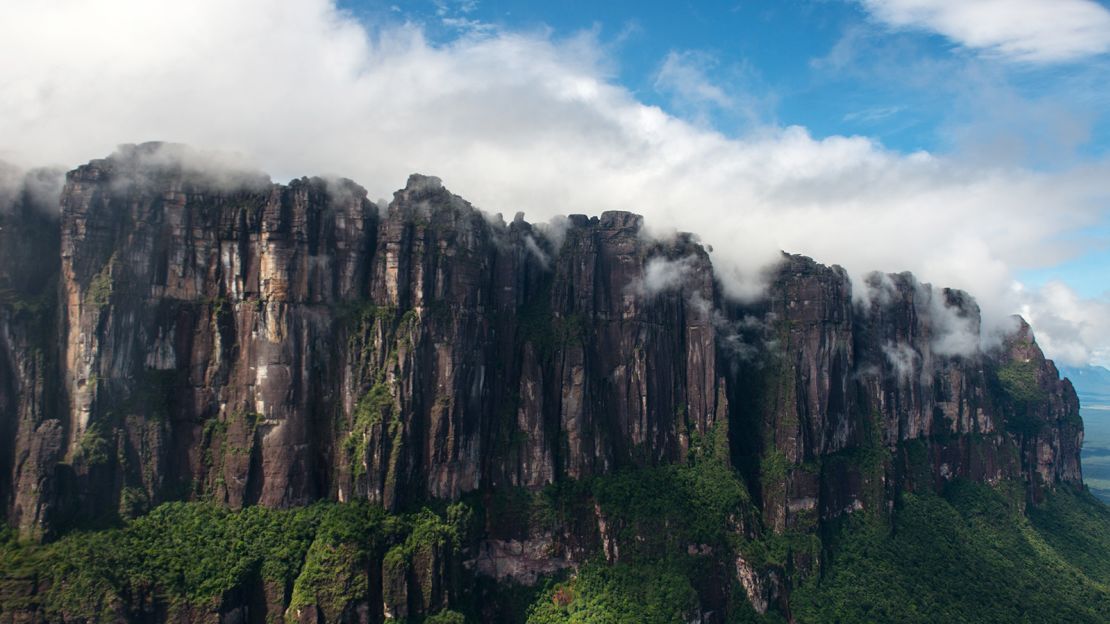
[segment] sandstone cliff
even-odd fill
[[[24,536],[48,539],[69,528],[106,526],[170,500],[213,500],[230,507],[294,507],[320,500],[367,499],[397,512],[428,502],[550,486],[619,470],[684,462],[700,440],[718,436],[752,496],[754,516],[736,521],[739,533],[816,532],[822,522],[862,510],[885,514],[899,492],[939,488],[958,476],[985,483],[1020,481],[1032,503],[1062,484],[1079,487],[1082,429],[1075,392],[1041,353],[1025,323],[998,348],[980,348],[978,307],[967,294],[919,283],[910,275],[874,275],[855,292],[844,270],[785,255],[761,300],[742,304],[724,298],[706,251],[691,234],[652,240],[635,214],[576,215],[542,226],[485,215],[429,177],[414,175],[386,208],[373,204],[352,181],[302,178],[281,186],[260,175],[212,173],[161,156],[160,145],[139,145],[69,172],[57,218],[22,202],[0,221],[0,485],[8,521]],[[554,527],[490,523],[466,550],[467,570],[523,582],[570,565],[596,547],[619,559],[612,523],[598,510]],[[789,591],[782,574],[740,560],[733,571],[755,605],[773,603]],[[432,580],[386,575],[376,601]],[[436,550],[432,577],[446,580],[450,557]],[[791,567],[811,570],[818,562],[800,554]]]

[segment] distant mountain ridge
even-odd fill
[[[1071,380],[1079,398],[1085,433],[1082,450],[1084,482],[1093,494],[1104,502],[1110,503],[1110,369],[1100,366],[1087,365],[1075,367],[1063,366],[1059,368],[1061,375]]]
[[[1110,369],[1101,366],[1093,365],[1075,367],[1060,365],[1059,369],[1061,376],[1070,379],[1080,399],[1082,407],[1088,409],[1110,409]]]

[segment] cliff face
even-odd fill
[[[67,468],[59,463],[64,434],[57,419],[58,402],[57,321],[57,295],[60,254],[56,206],[43,205],[33,190],[33,174],[16,191],[9,207],[0,206],[0,437],[0,468],[3,472],[0,488],[9,520],[25,534],[35,536],[51,522]]]
[[[131,147],[68,173],[58,220],[26,207],[0,217],[0,459],[9,521],[28,537],[140,514],[163,500],[214,500],[229,506],[292,507],[323,499],[368,499],[396,511],[427,501],[550,484],[686,460],[694,441],[718,434],[752,494],[763,531],[814,531],[820,522],[860,510],[885,511],[900,491],[938,488],[958,477],[989,483],[1018,479],[1033,502],[1059,484],[1079,485],[1082,429],[1075,392],[1037,348],[1027,325],[988,353],[979,348],[979,309],[965,293],[922,285],[909,275],[875,275],[856,297],[844,270],[785,255],[761,301],[742,305],[723,298],[705,250],[689,234],[656,241],[643,234],[641,217],[617,211],[540,226],[485,216],[432,178],[414,175],[385,209],[368,201],[364,190],[349,181],[302,178],[281,186],[253,174],[215,174],[156,157],[161,146]],[[527,577],[568,564],[577,542],[606,539],[605,518],[596,517],[588,535],[513,535],[515,547],[491,529],[478,570]],[[752,603],[774,581],[745,568]],[[566,557],[556,562],[535,540],[555,540]]]
[[[919,283],[910,274],[870,276],[865,294],[853,300],[851,284],[842,269],[820,266],[807,258],[788,255],[775,274],[765,301],[730,312],[748,319],[746,339],[757,346],[756,355],[742,359],[733,419],[750,431],[734,435],[734,460],[761,483],[764,519],[774,528],[802,527],[855,510],[890,505],[897,491],[938,488],[958,477],[994,484],[1010,478],[1026,482],[1031,500],[1040,500],[1042,489],[1061,483],[1081,484],[1078,455],[1083,433],[1074,390],[1040,351],[1027,324],[1017,319],[1016,330],[1003,344],[984,353],[980,347],[980,310],[966,293]],[[785,465],[781,480],[768,477],[766,459]]]

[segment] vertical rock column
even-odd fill
[[[32,191],[34,181],[47,172],[37,172],[23,181],[9,205],[0,205],[0,497],[9,519],[23,537],[37,539],[50,535],[53,520],[60,512],[58,463],[64,452],[64,428],[56,416],[60,397],[57,391],[57,303],[59,241],[57,207]]]

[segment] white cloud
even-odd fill
[[[696,104],[708,104],[727,108],[733,104],[732,98],[710,77],[710,73],[714,72],[718,63],[714,57],[699,51],[671,51],[665,58],[655,77],[655,89],[678,95]]]
[[[773,92],[764,85],[750,63],[742,62],[724,65],[716,55],[700,50],[671,50],[664,58],[654,77],[653,88],[668,98],[670,110],[702,126],[710,126],[710,119],[721,125],[726,120],[741,127],[756,127],[770,116],[769,111],[775,99]]]
[[[510,214],[523,209],[534,223],[562,214],[620,209],[645,213],[648,228],[697,232],[708,245],[731,293],[750,292],[762,268],[784,249],[843,265],[856,277],[873,270],[914,270],[924,281],[966,289],[978,297],[989,323],[1017,309],[1010,287],[1013,269],[1050,265],[1075,253],[1060,235],[1098,221],[1110,200],[1110,161],[1048,173],[960,162],[924,153],[900,154],[864,137],[813,137],[803,127],[762,127],[737,140],[638,102],[631,92],[610,82],[604,48],[591,33],[560,41],[545,34],[471,33],[440,47],[427,42],[417,24],[364,26],[326,0],[165,2],[149,0],[64,1],[10,0],[0,5],[0,58],[20,60],[0,64],[0,158],[20,164],[75,164],[110,153],[118,143],[165,140],[237,152],[278,179],[321,173],[349,176],[367,187],[371,197],[387,197],[414,171],[439,175],[448,187],[487,211]]]
[[[944,293],[934,289],[930,297],[930,311],[929,316],[933,332],[931,344],[932,352],[942,356],[968,356],[978,351],[982,339],[991,340],[991,335],[982,336],[973,316],[964,316],[959,308],[948,305]]]
[[[900,382],[905,382],[911,380],[920,359],[919,355],[912,347],[905,343],[898,343],[888,342],[882,346],[882,351],[893,369]]]
[[[1110,51],[1110,11],[1093,0],[859,0],[876,19],[893,27],[918,29],[937,33],[963,46],[1019,62],[1042,63],[1069,61],[1100,54]]]
[[[435,13],[442,25],[462,33],[473,34],[487,34],[495,31],[495,26],[466,16],[477,10],[478,4],[477,0],[433,0],[436,9]]]
[[[904,106],[885,106],[883,107],[872,107],[847,113],[843,117],[844,121],[866,123],[872,123],[884,120],[899,113],[904,110]]]
[[[1015,287],[1015,295],[1021,302],[1021,313],[1035,329],[1037,340],[1044,350],[1059,362],[1069,365],[1092,363],[1110,367],[1110,298],[1085,299],[1065,284],[1053,280],[1037,291],[1027,292],[1020,284]]]
[[[633,285],[633,289],[640,294],[650,298],[660,293],[676,289],[681,286],[691,278],[691,272],[695,270],[696,256],[689,256],[673,260],[658,256],[652,258],[646,263],[642,279]]]
[[[18,202],[25,206],[56,215],[58,200],[64,180],[64,171],[59,168],[38,168],[26,170],[0,160],[0,216],[12,210]]]

